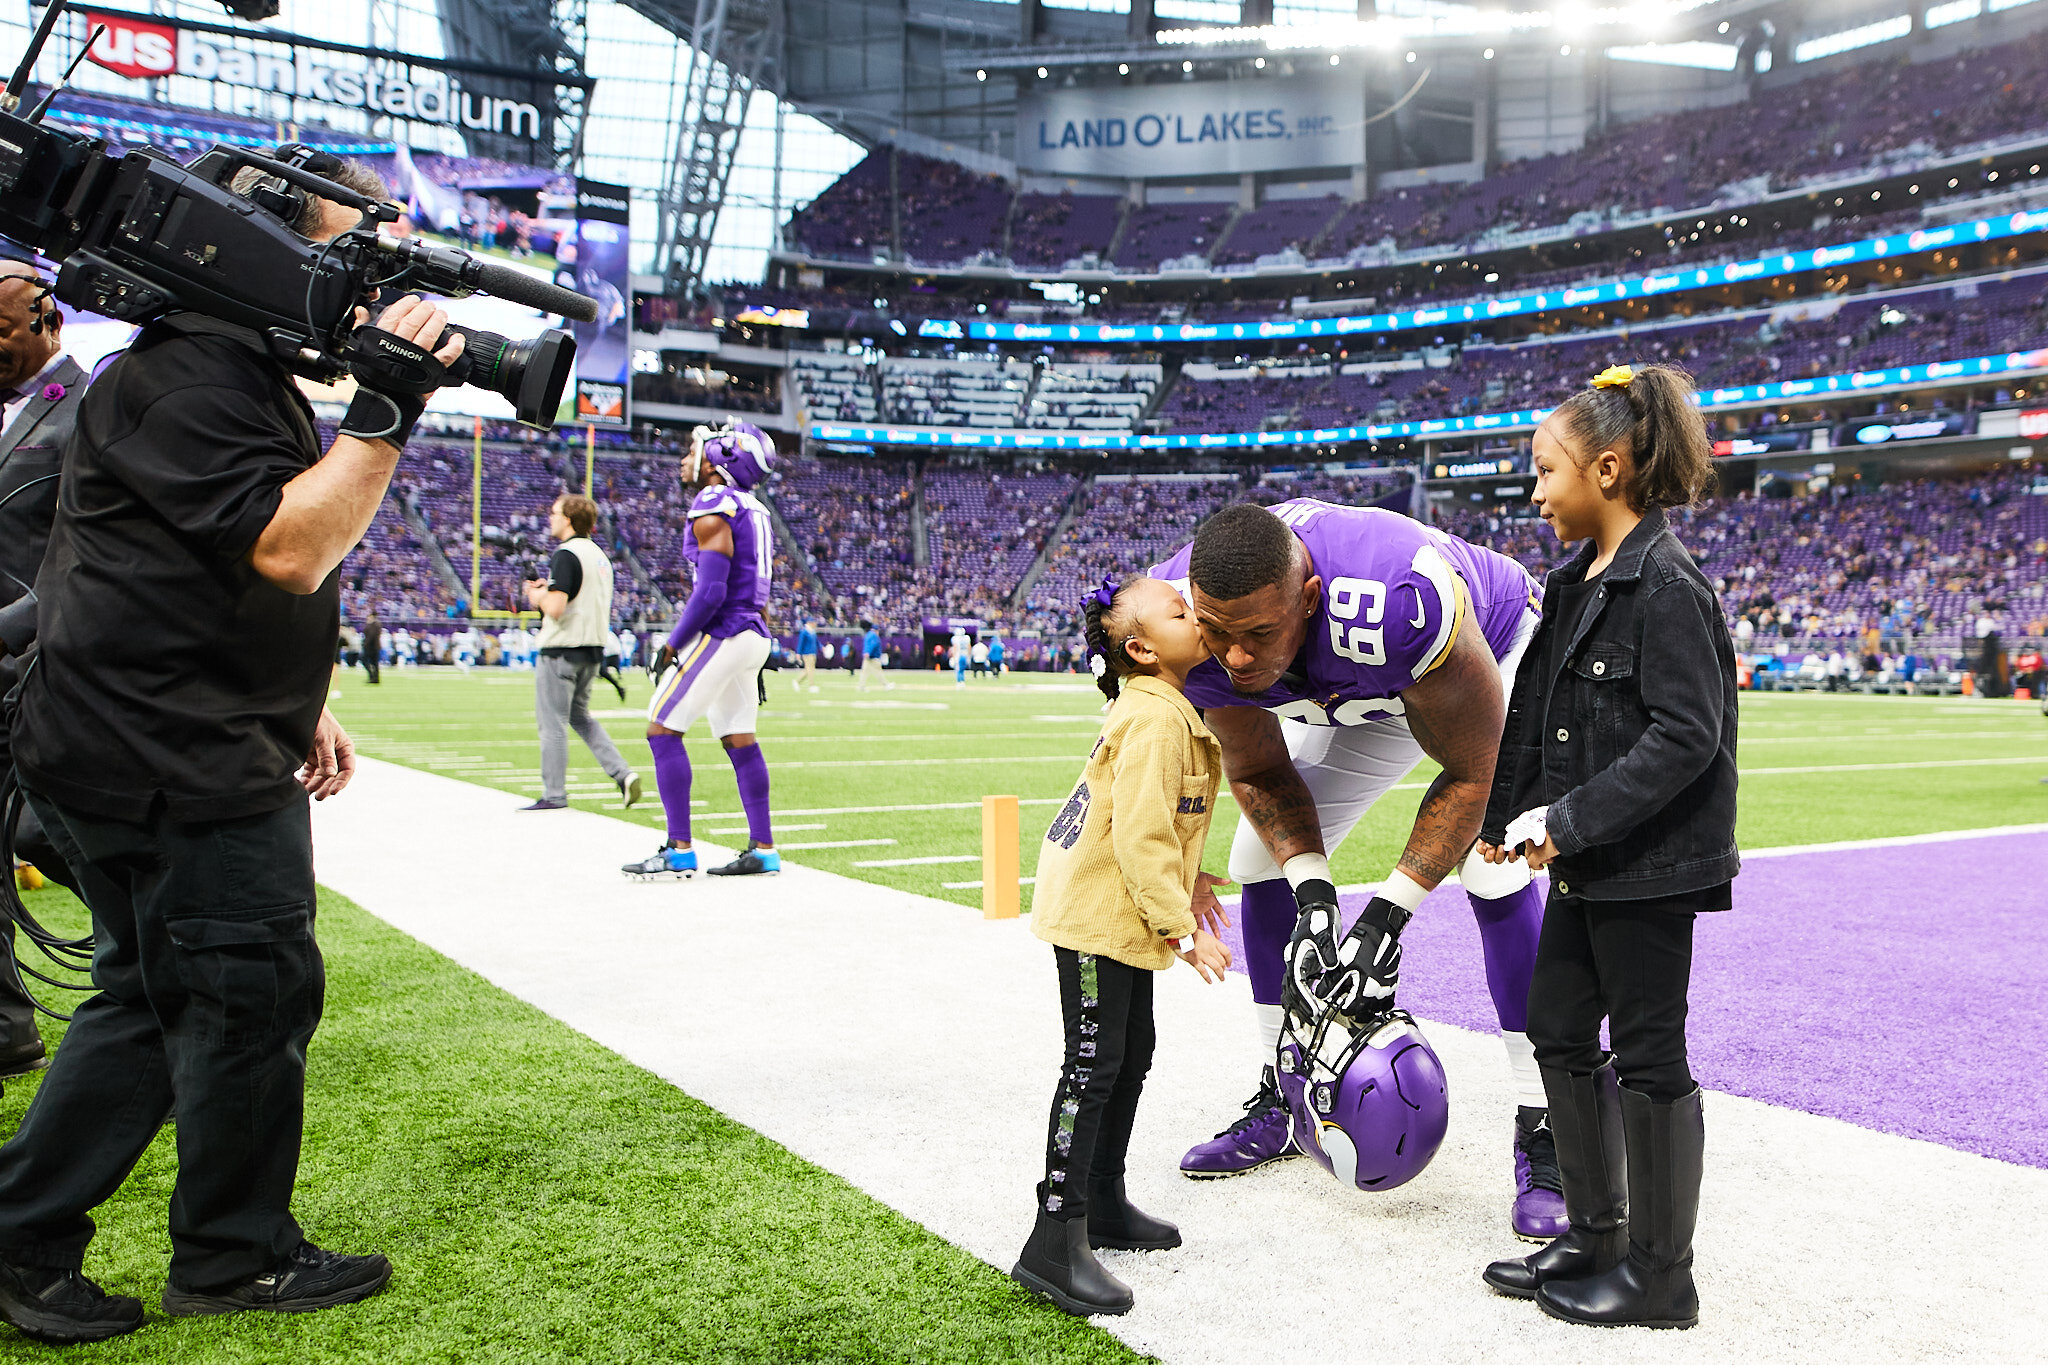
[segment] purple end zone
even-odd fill
[[[1899,847],[1750,858],[1735,885],[1732,912],[1701,917],[1697,931],[1689,1033],[1693,1071],[1705,1087],[1995,1158],[2048,1169],[2048,1031],[2040,1024],[2048,990],[2048,834],[2015,834]],[[1433,893],[1405,932],[1401,1005],[1421,1017],[1487,1032],[1497,1027],[1483,972],[1478,932],[1464,894],[1454,887]],[[1346,896],[1346,920],[1362,910],[1366,897]],[[1234,956],[1242,951],[1234,926],[1227,934]]]

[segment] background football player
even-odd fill
[[[1542,1083],[1525,1031],[1529,983],[1542,916],[1542,899],[1521,864],[1491,865],[1470,854],[1487,800],[1513,672],[1539,619],[1539,589],[1521,564],[1394,513],[1301,499],[1266,509],[1248,503],[1225,508],[1203,524],[1194,542],[1150,573],[1183,585],[1213,657],[1190,675],[1187,692],[1218,737],[1241,814],[1229,871],[1243,887],[1240,913],[1264,1056],[1271,1064],[1282,1025],[1282,990],[1298,919],[1313,940],[1295,945],[1297,959],[1350,962],[1348,1011],[1389,1006],[1398,977],[1399,931],[1429,891],[1458,868],[1480,928],[1487,977],[1520,1100],[1515,1128],[1513,1229],[1530,1240],[1559,1236],[1566,1225]],[[1443,767],[1423,799],[1404,853],[1341,945],[1327,854],[1427,754]],[[1228,1177],[1298,1153],[1270,1064],[1243,1118],[1185,1155],[1181,1170],[1192,1178]]]
[[[685,551],[693,566],[693,583],[686,607],[655,661],[656,687],[648,709],[648,736],[669,836],[651,857],[622,867],[629,877],[652,880],[688,878],[698,870],[690,829],[691,768],[682,737],[691,724],[706,718],[733,766],[749,830],[748,851],[711,875],[754,875],[780,872],[770,824],[769,773],[754,732],[759,708],[757,680],[771,646],[764,615],[769,599],[774,544],[770,514],[751,491],[765,481],[775,459],[772,439],[749,423],[718,429],[697,428],[680,470],[684,486],[697,489],[688,511]]]

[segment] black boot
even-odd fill
[[[1697,1090],[1670,1104],[1660,1104],[1624,1088],[1621,1099],[1626,1138],[1633,1214],[1628,1227],[1629,1251],[1625,1260],[1607,1272],[1581,1279],[1546,1282],[1536,1295],[1539,1306],[1552,1317],[1589,1325],[1636,1325],[1659,1328],[1691,1328],[1698,1323],[1698,1302],[1691,1269],[1703,1164],[1704,1133],[1701,1092]]]
[[[1553,1067],[1541,1067],[1570,1229],[1531,1256],[1491,1263],[1482,1276],[1498,1293],[1531,1298],[1544,1283],[1598,1274],[1618,1265],[1627,1255],[1628,1191],[1627,1152],[1618,1082],[1611,1059],[1589,1076],[1573,1076]]]
[[[1099,1249],[1146,1250],[1172,1249],[1182,1244],[1181,1236],[1175,1224],[1148,1215],[1131,1205],[1126,1194],[1124,1177],[1119,1176],[1109,1181],[1090,1181],[1087,1191],[1086,1215],[1089,1231],[1089,1246]]]
[[[1061,1309],[1076,1316],[1119,1315],[1129,1311],[1135,1301],[1130,1289],[1098,1264],[1090,1248],[1086,1217],[1059,1220],[1040,1209],[1031,1236],[1010,1275],[1018,1284],[1049,1297]]]

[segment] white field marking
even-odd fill
[[[775,811],[776,816],[848,815],[959,810],[981,810],[981,801],[962,801],[958,802],[827,808],[806,808]],[[1069,798],[1065,795],[1045,798],[1020,798],[1019,805],[1045,805],[1062,804]],[[708,814],[699,818],[711,821],[745,818],[744,812],[738,813]]]
[[[824,830],[827,826],[823,823],[803,823],[787,824],[777,821],[774,825],[776,832]],[[749,837],[750,832],[746,829],[711,830],[710,838],[742,838]]]
[[[776,850],[807,850],[867,847],[894,846],[898,841],[892,838],[786,843],[776,843]]]
[[[1789,767],[1745,768],[1739,770],[1739,776],[1746,777],[1768,775],[1793,775],[1838,772],[1877,771],[2027,764],[2048,764],[2048,753],[2034,756],[1918,761]]]
[[[943,889],[980,889],[984,884],[981,880],[974,881],[950,882],[940,883]],[[1017,884],[1021,886],[1035,885],[1035,877],[1020,877]]]
[[[944,742],[981,739],[1071,743],[1081,737],[1073,733],[1047,733],[1040,731],[988,732],[834,735],[785,735],[763,731],[765,741],[776,744],[805,743],[865,743]],[[464,737],[471,747],[524,747],[531,750],[538,742],[529,735],[519,738],[485,739]],[[381,754],[404,756],[412,752],[404,744],[379,744],[378,748]],[[716,744],[716,738],[705,733],[685,735],[686,742],[702,746]],[[364,740],[358,743],[359,748],[376,741]]]
[[[1131,1144],[1127,1178],[1134,1203],[1180,1225],[1188,1244],[1174,1253],[1100,1253],[1138,1299],[1130,1315],[1098,1321],[1137,1351],[1171,1364],[1316,1357],[1355,1317],[1360,1268],[1399,1267],[1373,1280],[1372,1320],[1407,1365],[1572,1359],[1575,1365],[1764,1365],[1793,1359],[1903,1365],[1933,1361],[2040,1362],[2048,1304],[2012,1266],[2035,1260],[2048,1213],[2048,1173],[1719,1093],[1708,1096],[1710,1134],[1695,1272],[1706,1311],[1694,1332],[1585,1332],[1486,1291],[1477,1270],[1517,1248],[1505,1223],[1513,1188],[1506,1137],[1515,1101],[1497,1036],[1423,1022],[1450,1079],[1450,1131],[1431,1165],[1410,1187],[1371,1196],[1341,1190],[1311,1161],[1293,1161],[1241,1180],[1189,1183],[1176,1170],[1187,1145],[1234,1118],[1260,1058],[1243,977],[1211,987],[1178,966],[1156,977],[1158,1049]],[[536,881],[513,859],[485,859],[451,887],[434,880],[449,847],[516,849],[532,837],[502,800],[480,787],[368,759],[347,798],[314,807],[323,884],[490,981],[1005,1272],[1030,1228],[1030,1188],[1043,1176],[1046,1102],[1063,1060],[1047,947],[1022,920],[986,921],[972,908],[786,861],[782,878],[731,885],[715,877],[661,894],[703,912],[649,917],[647,891],[612,870],[644,849],[645,827],[574,809],[548,822],[562,876]],[[830,936],[836,952],[792,957],[784,992],[823,1002],[842,1026],[814,1032],[780,1066],[761,1068],[758,1040],[728,1022],[759,1006],[754,960],[761,933]],[[564,939],[556,930],[567,897],[589,932]],[[1898,1256],[1898,1228],[1912,1227],[1921,1255]],[[901,989],[901,962],[919,962],[919,990]],[[933,1050],[984,1064],[933,1069]],[[958,1141],[959,1114],[978,1116],[973,1143]],[[1925,1264],[1942,1265],[1941,1293],[1927,1294]],[[607,945],[630,935],[636,951],[624,962]],[[691,990],[692,1010],[674,1009],[678,981]]]
[[[876,700],[872,701],[862,700],[843,701],[822,699],[809,702],[812,707],[845,707],[857,709],[903,709],[945,711],[952,709],[949,703]]]
[[[1038,714],[1031,718],[1036,721],[1048,723],[1067,723],[1086,724],[1099,726],[1105,717],[1098,715],[1066,715]]]
[[[1740,850],[1743,859],[1791,856],[1800,854],[1837,852],[1931,844],[2021,834],[2048,833],[2048,823],[2030,824],[1950,831],[1801,845],[1779,846]]]
[[[974,765],[983,766],[1035,762],[1054,762],[1077,765],[1081,760],[1071,753],[1052,755],[1004,755],[994,758],[987,756],[947,758],[816,760],[774,763],[770,766],[775,769],[814,768]]]
[[[882,868],[916,866],[981,861],[982,855],[978,854],[962,855],[940,855],[913,857],[897,859],[856,861],[851,865],[858,868]]]
[[[2038,731],[2015,729],[2003,731],[1909,732],[1901,733],[1887,731],[1882,733],[1861,735],[1793,736],[1753,737],[1739,742],[1745,748],[1761,744],[1843,744],[1975,740],[2038,740],[2043,738]]]

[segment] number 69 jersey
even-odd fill
[[[1302,541],[1322,582],[1322,599],[1297,664],[1269,691],[1256,697],[1239,694],[1213,657],[1198,665],[1188,676],[1186,696],[1197,707],[1259,705],[1285,718],[1323,726],[1362,725],[1404,711],[1398,695],[1444,662],[1467,614],[1473,616],[1497,660],[1509,655],[1527,612],[1540,605],[1540,589],[1520,563],[1391,511],[1296,499],[1270,508]],[[1187,579],[1191,545],[1148,572],[1168,581],[1192,601]]]

